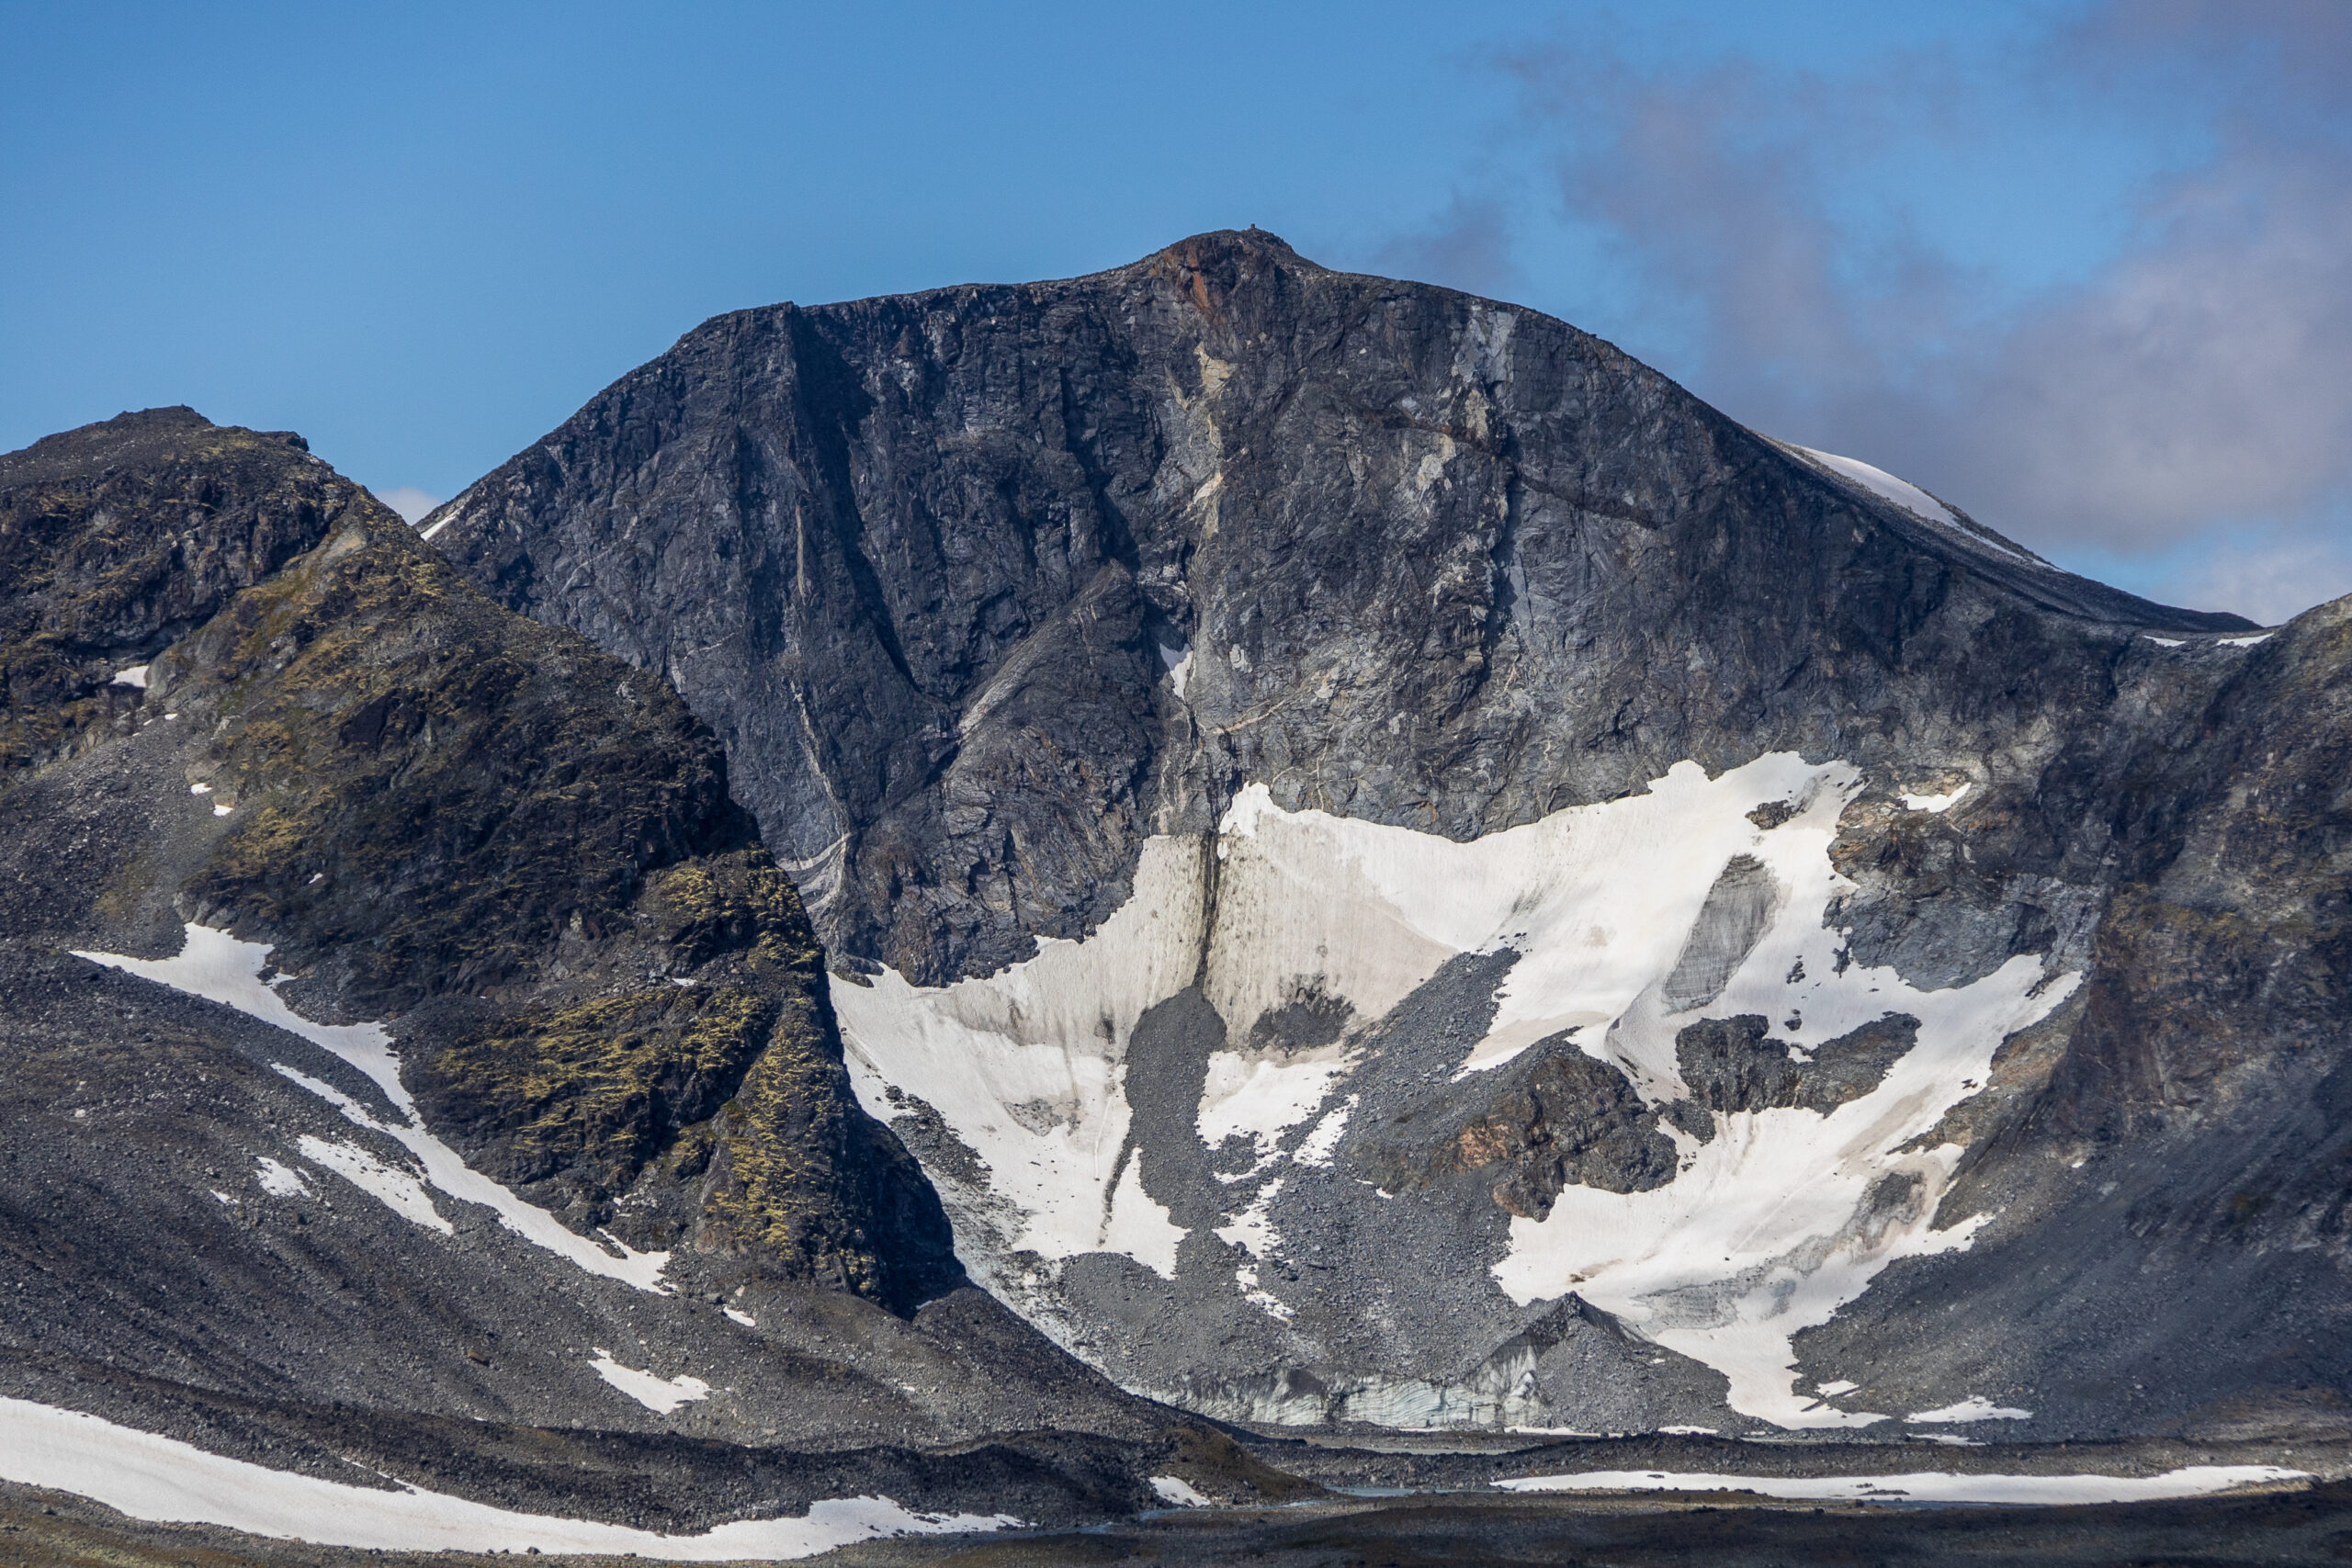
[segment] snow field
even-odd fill
[[[1925,521],[1948,528],[1993,551],[2027,564],[2046,565],[1968,522],[1922,489],[1873,466],[1856,459],[1799,446],[1789,447],[1795,452]]]
[[[1495,1281],[1521,1305],[1574,1292],[1658,1342],[1725,1373],[1735,1411],[1789,1427],[1849,1426],[1887,1419],[1793,1391],[1792,1336],[1831,1316],[1895,1258],[1966,1247],[1982,1217],[1936,1231],[1935,1213],[1962,1149],[1920,1142],[1953,1106],[1983,1088],[2000,1043],[2051,1012],[2077,983],[2022,955],[1971,986],[1923,993],[1892,971],[1855,965],[1826,919],[1850,887],[1828,859],[1840,814],[1864,785],[1852,766],[1774,753],[1711,779],[1695,762],[1678,763],[1640,795],[1579,807],[1473,841],[1276,806],[1263,784],[1244,787],[1218,827],[1215,912],[1204,904],[1200,845],[1162,837],[1145,844],[1131,901],[1085,942],[1046,941],[1036,957],[987,977],[924,990],[891,973],[832,988],[862,1103],[888,1121],[891,1085],[922,1097],[990,1169],[989,1187],[950,1205],[959,1215],[1010,1214],[958,1242],[987,1279],[1004,1254],[1025,1248],[1055,1261],[1091,1251],[1120,1252],[1171,1278],[1180,1230],[1140,1189],[1124,1084],[1127,1046],[1142,1013],[1197,979],[1226,1024],[1227,1047],[1212,1055],[1193,1130],[1211,1148],[1237,1133],[1253,1143],[1259,1181],[1213,1233],[1247,1255],[1236,1293],[1281,1319],[1254,1267],[1282,1247],[1270,1214],[1283,1162],[1328,1163],[1355,1098],[1330,1102],[1359,1066],[1362,1034],[1457,954],[1515,952],[1488,1028],[1455,1076],[1493,1069],[1555,1034],[1623,1070],[1651,1106],[1685,1099],[1675,1037],[1698,1019],[1762,1014],[1797,1057],[1892,1013],[1918,1020],[1917,1042],[1871,1093],[1834,1109],[1721,1113],[1706,1144],[1671,1128],[1682,1167],[1669,1186],[1626,1195],[1571,1185],[1544,1222],[1514,1218]],[[1265,1015],[1303,1002],[1347,1021],[1335,1044],[1298,1053],[1249,1044]],[[1905,801],[1941,812],[1966,791]],[[989,1278],[1017,1302],[1035,1285]]]
[[[668,1536],[628,1527],[513,1511],[413,1487],[385,1491],[267,1469],[88,1416],[19,1400],[0,1398],[0,1479],[82,1495],[145,1521],[215,1525],[275,1539],[380,1551],[631,1554],[672,1562],[782,1561],[811,1556],[849,1543],[885,1536],[986,1531],[1022,1525],[1013,1516],[925,1515],[910,1512],[886,1496],[816,1501],[803,1517],[729,1522],[695,1536]]]

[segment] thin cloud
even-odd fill
[[[1505,204],[1494,197],[1472,197],[1456,193],[1445,209],[1423,226],[1391,239],[1375,251],[1373,264],[1382,275],[1436,284],[1492,298],[1508,296],[1519,290],[1527,280],[1513,258]]]
[[[414,525],[442,503],[442,500],[413,486],[400,486],[373,491],[378,499],[410,524]]]
[[[2148,577],[2269,618],[2352,585],[2352,558],[2339,546],[2352,498],[2352,6],[2156,1],[2109,6],[2048,36],[2009,81],[1972,83],[1948,61],[1928,56],[1846,81],[1735,60],[1699,72],[1654,76],[1534,51],[1510,60],[1536,118],[1557,141],[1553,174],[1564,218],[1600,230],[1623,258],[1653,320],[1681,324],[1696,362],[1672,368],[1747,423],[1900,471],[2040,547],[2148,563]],[[2019,299],[1879,212],[1860,220],[1838,205],[1851,159],[1901,126],[1917,132],[1920,82],[1932,83],[1930,130],[1960,139],[2007,111],[2019,81],[2038,85],[2086,113],[2202,116],[2211,152],[2144,190],[2121,249],[2090,277]]]

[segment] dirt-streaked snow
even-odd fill
[[[590,1366],[604,1381],[634,1400],[659,1414],[671,1414],[683,1404],[707,1399],[712,1386],[704,1380],[685,1373],[666,1380],[648,1371],[632,1369],[618,1362],[604,1348],[596,1348]]]
[[[257,1162],[256,1179],[263,1190],[272,1196],[288,1197],[308,1195],[310,1188],[300,1174],[273,1158],[262,1156]]]
[[[523,1513],[412,1487],[386,1490],[349,1485],[254,1465],[89,1416],[15,1399],[0,1398],[0,1480],[75,1494],[145,1521],[215,1525],[274,1539],[378,1551],[628,1554],[672,1562],[783,1561],[810,1556],[856,1541],[894,1535],[987,1531],[1022,1525],[1013,1516],[921,1515],[880,1495],[818,1501],[802,1517],[734,1521],[695,1536],[668,1536],[624,1526]]]
[[[1972,1396],[1955,1404],[1932,1410],[1905,1415],[1905,1422],[1917,1424],[1955,1424],[1988,1420],[2023,1420],[2031,1418],[2032,1411],[2020,1408],[1996,1406],[1982,1396]]]
[[[423,1185],[413,1172],[389,1166],[356,1144],[327,1140],[306,1133],[297,1142],[306,1159],[338,1174],[413,1223],[443,1235],[454,1235],[454,1225],[439,1213]]]
[[[555,1217],[468,1167],[458,1153],[428,1132],[401,1080],[389,1031],[379,1021],[339,1025],[316,1023],[293,1011],[276,988],[287,976],[263,981],[271,945],[242,941],[232,933],[189,923],[179,954],[153,961],[99,952],[76,951],[74,955],[228,1007],[315,1043],[377,1083],[402,1120],[387,1125],[338,1089],[282,1066],[277,1070],[332,1104],[355,1123],[393,1137],[419,1159],[425,1181],[449,1196],[492,1209],[507,1230],[592,1272],[650,1292],[661,1292],[668,1252],[633,1252],[616,1241],[603,1245],[567,1230]]]

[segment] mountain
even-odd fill
[[[1175,1426],[1071,1363],[965,1281],[938,1200],[905,1151],[852,1098],[816,941],[797,895],[729,794],[722,751],[662,682],[490,603],[383,507],[285,434],[220,427],[176,408],[126,415],[0,458],[0,552],[25,566],[7,583],[9,775],[0,800],[0,857],[14,895],[0,910],[0,1401],[66,1408],[313,1476],[350,1477],[352,1463],[435,1491],[671,1532],[885,1488],[905,1507],[1067,1518],[1135,1502]]]
[[[289,434],[217,426],[185,407],[123,414],[0,457],[0,1543],[27,1562],[345,1562],[381,1550],[916,1561],[1684,1559],[1692,1550],[1964,1561],[1975,1524],[1750,1521],[1582,1496],[1591,1486],[1747,1484],[1783,1500],[2123,1501],[2324,1480],[2335,1489],[2179,1504],[2171,1541],[2309,1559],[2344,1526],[2352,1114],[2346,1027],[2352,600],[2274,628],[2145,602],[2070,575],[1900,478],[1747,430],[1604,343],[1518,306],[1317,266],[1259,231],[1203,235],[1108,274],[715,318],[413,529]],[[2158,1515],[1991,1517],[2004,1543],[2124,1550]]]
[[[666,679],[710,729],[827,947],[856,1093],[923,1161],[978,1281],[1121,1385],[1229,1419],[1639,1429],[1672,1425],[1972,1429],[1936,1413],[2019,1412],[2003,1430],[2042,1438],[2289,1419],[2337,1407],[2345,1382],[2340,881],[2333,671],[2342,606],[2278,630],[2146,603],[2071,576],[1891,475],[1748,432],[1607,344],[1536,313],[1437,288],[1327,271],[1259,231],[1204,235],[1101,276],[717,317],[426,520],[424,534],[493,598]]]

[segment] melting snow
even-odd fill
[[[757,1328],[756,1320],[750,1315],[733,1308],[722,1308],[723,1315],[747,1328]]]
[[[2238,648],[2249,648],[2268,640],[2276,632],[2265,632],[2259,634],[2217,639],[2221,646]]]
[[[712,1388],[705,1380],[684,1374],[666,1380],[646,1371],[630,1369],[614,1360],[607,1350],[597,1347],[590,1365],[605,1382],[654,1412],[667,1415],[684,1404],[707,1399]]]
[[[1310,1116],[1324,1103],[1332,1082],[1352,1064],[1334,1047],[1311,1056],[1256,1057],[1242,1052],[1222,1051],[1211,1055],[1195,1126],[1200,1137],[1212,1149],[1235,1134],[1250,1136],[1261,1161],[1272,1155],[1281,1134]]]
[[[1262,1288],[1260,1273],[1254,1265],[1243,1265],[1235,1270],[1236,1281],[1245,1300],[1276,1321],[1287,1324],[1295,1318],[1295,1310],[1278,1297]]]
[[[79,1495],[145,1521],[215,1525],[272,1539],[379,1551],[627,1554],[671,1562],[781,1561],[807,1557],[875,1537],[996,1530],[1023,1523],[1012,1516],[915,1514],[882,1495],[817,1501],[803,1517],[734,1521],[697,1535],[669,1536],[623,1526],[519,1512],[408,1486],[390,1491],[358,1487],[266,1468],[87,1416],[16,1399],[0,1399],[0,1480]]]
[[[1992,1419],[2020,1420],[2030,1418],[2032,1412],[2025,1409],[1996,1406],[1983,1396],[1972,1396],[1954,1404],[1929,1411],[1911,1414],[1905,1416],[1906,1423],[1931,1424],[1957,1424]]]
[[[116,671],[112,677],[111,684],[140,689],[147,688],[151,665],[141,664]]]
[[[1948,792],[1938,795],[1905,794],[1898,797],[1907,810],[1940,814],[1948,810],[1967,794],[1972,785],[1965,781]]]
[[[1630,1491],[1746,1491],[1778,1498],[1899,1503],[1915,1502],[2044,1505],[2067,1505],[2152,1500],[2208,1495],[2234,1487],[2308,1479],[2308,1472],[2265,1465],[2186,1467],[2154,1476],[1982,1474],[1920,1472],[1883,1475],[1804,1477],[1612,1471],[1522,1478],[1496,1483],[1500,1489],[1522,1492]]]
[[[1128,1046],[1142,1013],[1198,981],[1234,1043],[1252,1040],[1264,1015],[1311,996],[1348,1017],[1350,1034],[1312,1056],[1229,1050],[1214,1056],[1196,1125],[1205,1139],[1245,1134],[1266,1163],[1329,1160],[1351,1104],[1327,1105],[1358,1035],[1460,953],[1515,952],[1487,1032],[1460,1065],[1491,1069],[1555,1034],[1623,1070],[1651,1105],[1684,1098],[1675,1035],[1697,1018],[1757,1013],[1782,1021],[1775,1033],[1805,1051],[1896,1012],[1919,1020],[1917,1043],[1871,1093],[1824,1113],[1796,1107],[1721,1115],[1707,1144],[1676,1131],[1684,1169],[1669,1187],[1624,1195],[1571,1184],[1544,1222],[1514,1218],[1497,1280],[1521,1305],[1574,1292],[1657,1342],[1726,1374],[1733,1409],[1790,1427],[1862,1425],[1888,1417],[1838,1410],[1793,1391],[1792,1335],[1826,1320],[1894,1259],[1966,1247],[1981,1219],[1930,1228],[1962,1149],[1922,1141],[1951,1108],[1981,1089],[2000,1043],[2060,1005],[2077,982],[2022,955],[1969,987],[1920,992],[1890,969],[1841,964],[1845,940],[1824,921],[1850,886],[1828,859],[1839,816],[1865,782],[1851,765],[1774,753],[1711,779],[1695,762],[1679,762],[1641,795],[1569,810],[1464,844],[1415,829],[1278,807],[1262,784],[1242,789],[1211,840],[1156,837],[1143,846],[1130,901],[1084,942],[1043,940],[1037,956],[987,977],[923,989],[886,970],[868,987],[836,980],[832,991],[861,1103],[885,1121],[906,1113],[890,1086],[919,1095],[989,1170],[982,1186],[934,1169],[977,1274],[1015,1301],[1044,1286],[1005,1261],[1024,1248],[1050,1262],[1093,1251],[1121,1252],[1171,1278],[1182,1230],[1141,1188],[1125,1084]],[[1217,1235],[1261,1258],[1277,1252],[1269,1181]],[[1734,882],[1740,933],[1700,928]],[[1205,930],[1203,853],[1217,856],[1216,920]]]
[[[1360,1102],[1361,1095],[1351,1094],[1342,1103],[1326,1113],[1300,1144],[1294,1156],[1301,1166],[1322,1167],[1329,1165],[1351,1115]]]
[[[1920,488],[1858,459],[1798,446],[1792,449],[1925,521],[1948,528],[1995,552],[2027,564],[2046,564],[2001,540],[1960,515]]]
[[[306,1195],[310,1190],[300,1175],[273,1158],[263,1156],[257,1162],[257,1180],[264,1191],[272,1195],[288,1197]]]
[[[1172,1506],[1193,1507],[1212,1506],[1212,1501],[1181,1478],[1165,1475],[1149,1477],[1149,1483],[1155,1494],[1162,1501]]]
[[[2155,636],[2152,634],[2143,634],[2149,641],[2165,648],[2177,648],[2185,646],[2185,639],[2168,638]]]
[[[990,1170],[988,1192],[972,1195],[934,1171],[951,1202],[963,1198],[958,1240],[985,1273],[992,1258],[960,1231],[977,1201],[1012,1211],[1001,1251],[1031,1250],[1050,1262],[1092,1252],[1120,1252],[1172,1279],[1178,1245],[1186,1234],[1144,1190],[1127,1143],[1133,1115],[1125,1094],[1125,1046],[1144,1010],[1181,991],[1196,971],[1203,876],[1196,845],[1162,837],[1146,843],[1135,877],[1133,897],[1086,942],[1043,939],[1037,956],[988,976],[936,988],[918,988],[888,968],[862,987],[833,979],[831,992],[857,1093],[868,1111],[887,1122],[901,1112],[886,1096],[888,1085],[904,1085],[919,1093]]]
[[[425,1180],[447,1195],[493,1209],[505,1227],[526,1240],[567,1258],[584,1270],[659,1293],[667,1252],[636,1253],[613,1241],[614,1252],[565,1228],[555,1217],[468,1167],[458,1153],[426,1131],[401,1079],[389,1032],[381,1022],[334,1025],[314,1022],[295,1013],[275,988],[288,976],[266,984],[260,977],[272,947],[191,923],[186,926],[183,950],[170,959],[150,960],[78,950],[74,955],[213,1001],[311,1041],[376,1082],[402,1119],[398,1124],[382,1124],[356,1101],[318,1080],[280,1066],[278,1071],[332,1103],[355,1123],[393,1137],[419,1159]]]
[[[412,1172],[389,1166],[355,1144],[335,1142],[305,1134],[298,1141],[304,1156],[315,1164],[331,1170],[373,1196],[411,1222],[446,1235],[454,1234],[454,1226],[438,1213],[421,1182]]]
[[[1261,1260],[1270,1258],[1280,1238],[1270,1224],[1269,1213],[1271,1205],[1283,1185],[1283,1178],[1276,1177],[1265,1183],[1253,1201],[1231,1224],[1218,1227],[1214,1232],[1219,1238]]]

